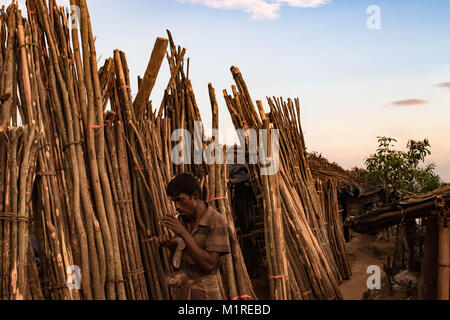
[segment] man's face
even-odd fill
[[[196,197],[194,196],[191,197],[184,193],[182,193],[174,197],[171,197],[172,201],[174,201],[177,212],[184,218],[189,218],[193,216],[194,216],[196,209]]]

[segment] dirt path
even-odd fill
[[[349,255],[350,263],[352,267],[352,276],[350,280],[345,281],[340,287],[344,300],[360,300],[364,299],[364,294],[368,292],[367,283],[367,279],[371,276],[367,272],[367,268],[372,265],[380,266],[382,276],[381,280],[382,290],[385,285],[385,280],[386,276],[383,270],[383,264],[386,260],[388,256],[393,256],[394,250],[394,240],[387,241],[385,237],[381,237],[357,234],[354,233],[351,241],[346,244],[346,248]]]

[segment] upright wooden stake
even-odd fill
[[[439,252],[438,261],[437,296],[438,300],[449,300],[450,288],[450,227],[448,223],[448,210],[443,209],[442,214],[440,218],[439,225]]]
[[[150,60],[148,66],[141,84],[137,95],[133,103],[134,111],[137,119],[141,119],[140,118],[145,108],[151,93],[156,81],[160,68],[164,59],[166,50],[168,45],[168,39],[162,38],[157,38],[154,46]]]

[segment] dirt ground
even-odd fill
[[[340,287],[344,300],[406,300],[411,299],[406,289],[396,286],[395,290],[390,290],[387,284],[385,271],[383,269],[383,264],[386,263],[389,256],[393,257],[395,244],[393,236],[388,242],[386,234],[381,233],[375,236],[352,233],[352,240],[346,243],[346,248],[352,269],[352,275],[350,279],[345,281]],[[381,290],[368,290],[367,285],[367,279],[372,275],[367,273],[367,268],[373,265],[379,266],[381,271]]]
[[[344,300],[408,300],[413,299],[410,289],[394,284],[392,289],[388,286],[385,272],[383,266],[387,261],[388,257],[393,257],[395,248],[395,236],[391,235],[389,241],[385,232],[381,232],[378,236],[373,236],[362,234],[352,233],[352,240],[346,243],[346,249],[352,269],[352,275],[350,279],[345,281],[340,287]],[[270,296],[268,283],[263,274],[256,278],[252,278],[254,289],[259,299],[264,300],[270,300]],[[381,290],[368,290],[367,285],[367,280],[372,275],[367,273],[367,268],[373,265],[379,266],[381,271]]]

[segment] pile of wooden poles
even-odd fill
[[[159,132],[155,126],[147,104],[141,105],[135,104],[136,108],[132,104],[129,75],[125,53],[115,50],[113,59],[108,59],[102,69],[109,70],[108,65],[113,64],[113,84],[107,94],[112,110],[109,114],[118,130],[117,138],[120,134],[124,145],[118,153],[123,158],[128,158],[128,166],[122,169],[130,171],[128,185],[130,189],[123,203],[133,204],[134,214],[137,225],[134,236],[139,237],[137,248],[141,247],[143,263],[144,267],[131,272],[145,274],[150,299],[169,299],[169,294],[165,278],[165,273],[170,271],[169,257],[166,251],[158,251],[154,239],[164,231],[158,222],[164,214],[171,214],[175,212],[174,207],[165,194],[165,187],[170,177],[170,173],[162,158],[161,145],[159,138]],[[148,89],[148,77],[145,77],[140,86],[139,94],[146,90],[148,95],[146,101],[150,93]],[[158,38],[153,51],[161,51],[161,42],[163,42],[162,50],[165,51],[164,40]],[[149,68],[154,64],[155,59],[162,63],[161,59],[152,54],[150,61]],[[112,147],[118,144],[111,143]]]
[[[302,130],[300,118],[300,103],[298,99],[285,101],[281,98],[267,98],[271,110],[270,114],[275,126],[280,132],[280,153],[282,158],[283,168],[287,183],[290,187],[296,190],[305,211],[306,216],[315,236],[322,245],[324,253],[330,262],[330,266],[337,281],[341,283],[341,278],[336,265],[333,260],[332,250],[327,231],[328,222],[320,204],[319,197],[309,166],[307,159],[306,146]]]
[[[154,159],[148,159],[148,155],[156,155],[152,132],[141,130],[137,138],[132,135],[137,128],[132,116],[124,117],[122,113],[131,113],[124,99],[130,94],[123,77],[116,77],[126,66],[118,55],[98,72],[94,38],[85,0],[72,0],[71,4],[80,8],[81,16],[80,30],[69,28],[65,12],[52,1],[29,1],[27,3],[28,20],[24,19],[16,4],[11,5],[1,16],[1,58],[2,77],[0,91],[3,99],[1,113],[1,132],[7,136],[13,134],[8,125],[17,126],[19,117],[26,128],[36,126],[40,136],[36,149],[36,175],[29,179],[32,192],[20,191],[19,196],[33,196],[29,215],[33,222],[27,230],[36,244],[36,254],[40,260],[40,283],[28,282],[23,273],[27,263],[17,263],[5,249],[2,277],[20,285],[19,293],[14,289],[3,291],[5,299],[25,297],[55,299],[169,299],[160,254],[155,245],[142,242],[159,232],[151,228],[158,216],[147,214],[151,212],[171,212],[158,206],[161,201],[169,206],[163,187],[152,189],[145,183],[145,171],[153,175],[147,179],[164,183],[160,176],[168,178],[168,174],[146,169]],[[34,262],[34,251],[21,245],[21,259]],[[7,226],[1,230],[2,246],[7,244]],[[23,239],[24,218],[20,218],[18,238]],[[118,107],[112,112],[104,114],[107,102]],[[151,208],[147,208],[141,203],[148,203],[149,194],[153,195]],[[7,208],[9,214],[17,215],[19,208]],[[148,150],[137,143],[147,143],[154,149]],[[74,286],[69,289],[68,279],[74,279]],[[2,144],[2,148],[9,148],[7,144]],[[141,228],[137,231],[136,220]],[[138,178],[144,182],[136,184]]]
[[[0,133],[0,244],[0,299],[37,299],[42,298],[33,251],[34,251],[33,240],[30,236],[29,230],[31,222],[31,195],[35,177],[35,160],[38,148],[39,134],[34,125],[17,128],[8,128]]]
[[[333,254],[336,263],[341,276],[345,280],[349,279],[351,275],[351,266],[350,266],[347,253],[345,249],[345,243],[343,233],[343,223],[340,211],[338,197],[338,180],[331,178],[326,179],[316,179],[316,187],[321,203],[322,209],[325,214],[327,224],[327,234]]]
[[[224,96],[234,124],[237,129],[248,129],[277,128],[280,132],[279,173],[270,177],[262,177],[260,164],[247,164],[256,196],[262,199],[266,218],[266,236],[267,258],[272,267],[268,267],[272,299],[338,299],[342,297],[338,287],[340,279],[330,248],[324,223],[325,219],[306,160],[306,153],[300,127],[298,99],[296,108],[290,100],[287,104],[277,100],[278,105],[268,99],[271,110],[270,114],[266,114],[261,101],[257,101],[257,110],[250,96],[248,88],[238,68],[230,68],[237,86],[232,86],[233,95],[229,95],[224,89]],[[276,161],[275,156],[269,153],[267,158]],[[284,256],[287,260],[287,272],[286,272]],[[244,142],[249,149],[249,139]],[[271,229],[272,223],[276,223],[275,228]]]
[[[235,229],[234,218],[232,214],[228,183],[229,177],[226,158],[226,148],[213,138],[212,142],[215,143],[216,148],[212,151],[212,155],[217,159],[215,151],[218,152],[217,156],[222,158],[222,161],[217,161],[209,165],[208,169],[207,185],[209,204],[217,208],[219,212],[226,216],[228,226],[231,254],[226,256],[225,262],[222,266],[222,273],[225,280],[226,296],[233,300],[243,299],[244,300],[257,298],[250,279]],[[212,130],[219,130],[218,104],[216,98],[215,91],[211,84],[209,84],[209,90],[212,113]]]
[[[226,153],[224,147],[212,139],[204,141],[205,132],[193,89],[189,77],[189,63],[184,65],[184,56],[187,49],[176,47],[171,33],[168,31],[170,53],[167,58],[171,72],[171,77],[158,113],[155,117],[154,123],[160,131],[162,146],[161,154],[165,156],[165,161],[171,176],[181,173],[190,173],[201,179],[205,200],[227,218],[229,237],[232,254],[226,256],[220,272],[222,295],[229,299],[256,299],[237,237],[234,225],[234,221],[231,211],[231,204],[228,193],[228,175],[225,157]],[[218,105],[214,90],[210,84],[209,89],[213,119],[212,128],[217,130],[219,122],[218,113]],[[211,155],[215,158],[221,157],[221,161],[208,165],[203,162],[203,154],[207,145],[215,143]],[[176,145],[180,146],[180,154],[184,159],[183,163],[177,164],[169,161],[169,156]],[[171,134],[175,129],[184,129],[189,133],[189,137],[182,136],[179,141],[172,141]],[[190,138],[191,144],[185,145],[187,138]],[[199,152],[202,156],[198,159]]]
[[[70,28],[67,13],[52,0],[27,0],[28,19],[24,19],[15,3],[2,10],[0,38],[0,189],[0,288],[2,299],[52,299],[56,300],[99,299],[171,299],[165,278],[172,270],[167,250],[158,249],[154,241],[158,235],[171,233],[158,223],[163,215],[175,213],[174,207],[164,191],[167,184],[177,173],[189,172],[201,179],[206,201],[227,218],[232,254],[227,256],[220,270],[223,295],[229,299],[256,299],[236,234],[229,196],[228,175],[224,147],[214,140],[203,141],[204,129],[189,76],[189,60],[185,63],[186,48],[176,47],[169,31],[167,39],[157,38],[144,78],[140,78],[137,96],[132,99],[128,66],[125,54],[119,50],[99,69],[91,23],[86,0],[70,0],[71,5],[80,7],[80,28]],[[272,175],[262,175],[263,164],[247,164],[259,207],[264,209],[264,219],[268,278],[273,299],[340,299],[341,295],[337,286],[342,279],[331,246],[338,242],[339,234],[330,233],[326,222],[335,221],[322,209],[306,159],[306,150],[300,125],[298,102],[267,99],[272,111],[266,115],[260,101],[254,106],[247,87],[238,69],[231,68],[236,82],[231,97],[225,92],[225,99],[236,128],[279,129],[281,140],[279,160],[271,149],[266,150],[267,157],[280,162],[280,172]],[[172,141],[172,131],[185,128],[197,144],[179,150],[194,157],[196,150],[204,151],[208,143],[215,142],[222,162],[206,165],[203,161],[177,164],[170,159],[174,146],[187,141]],[[159,109],[153,110],[149,98],[164,57],[168,62],[172,74]],[[218,128],[218,105],[213,87],[209,85],[214,130]]]

